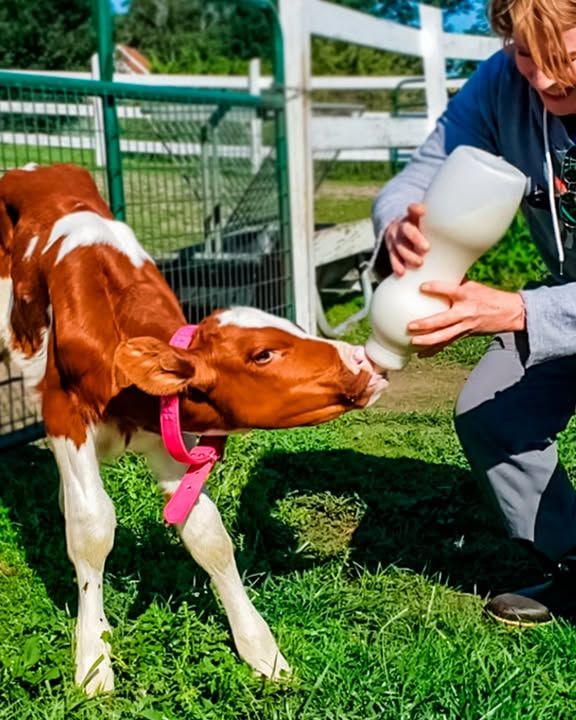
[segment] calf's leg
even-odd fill
[[[110,629],[103,607],[103,574],[105,561],[113,545],[116,520],[114,507],[103,487],[91,432],[87,430],[86,441],[79,446],[72,440],[63,436],[50,437],[53,452],[59,469],[61,482],[61,502],[65,518],[67,550],[76,571],[79,597],[76,633],[76,683],[84,688],[89,695],[113,689],[114,683],[110,657],[110,647],[105,635]]]
[[[269,678],[278,678],[282,672],[289,672],[290,668],[279,650],[271,631],[250,600],[242,583],[235,561],[232,542],[222,522],[218,509],[206,492],[202,493],[184,524],[176,527],[185,545],[194,559],[209,575],[223,603],[239,655],[257,672]],[[145,454],[152,470],[156,475],[163,492],[168,495],[174,492],[186,467],[172,459],[164,448],[160,437],[150,434],[140,435],[140,444],[133,447]]]

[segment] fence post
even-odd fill
[[[438,117],[442,114],[446,107],[448,99],[446,88],[446,73],[443,36],[442,11],[438,8],[423,4],[419,4],[421,32],[421,47],[424,66],[427,110],[427,128],[428,132],[432,130]]]
[[[118,220],[126,220],[126,213],[120,147],[120,135],[115,96],[107,93],[102,99],[104,137],[106,146],[106,170],[111,211]],[[114,54],[113,33],[109,0],[94,0],[93,9],[98,38],[99,75],[101,80],[111,81],[113,78]]]
[[[250,123],[250,141],[251,163],[252,174],[256,174],[259,171],[262,159],[262,120],[258,117],[257,110],[254,110]],[[248,85],[250,94],[259,96],[261,92],[260,84],[261,80],[261,64],[259,58],[252,58],[249,64],[249,72]]]
[[[314,233],[314,190],[311,140],[310,75],[311,66],[310,33],[306,10],[307,0],[279,0],[278,6],[284,39],[286,119],[288,138],[288,180],[290,204],[290,222],[292,234],[292,247],[295,311],[295,321],[308,332],[316,333],[315,304],[315,271],[313,247]]]

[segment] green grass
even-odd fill
[[[32,140],[30,145],[15,145],[5,144],[0,147],[0,166],[2,171],[15,167],[21,167],[31,162],[42,164],[58,163],[63,162],[74,163],[91,168],[95,168],[95,159],[93,150],[83,149],[74,149],[55,146],[50,147],[32,146]]]
[[[504,537],[471,478],[447,414],[398,414],[367,410],[317,428],[277,432],[254,432],[230,440],[226,462],[211,478],[211,489],[238,548],[238,560],[256,604],[270,623],[294,671],[294,679],[278,686],[254,677],[235,654],[223,612],[209,590],[207,579],[160,520],[161,501],[145,466],[133,455],[106,469],[105,482],[117,508],[119,525],[115,547],[107,564],[105,594],[107,611],[114,628],[112,638],[117,687],[113,696],[88,700],[73,686],[71,649],[76,598],[73,573],[65,552],[62,521],[57,510],[57,475],[49,451],[32,445],[3,455],[0,487],[0,718],[35,718],[264,719],[440,719],[556,720],[573,718],[576,707],[576,629],[562,622],[532,631],[505,630],[482,618],[482,595],[537,575],[529,559]],[[562,437],[561,454],[571,473],[576,473],[575,429]]]
[[[370,217],[372,201],[371,197],[339,197],[329,196],[317,198],[315,202],[315,219],[317,223],[335,223],[335,224],[360,220]]]

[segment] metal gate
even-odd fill
[[[158,87],[0,72],[0,172],[29,163],[73,162],[90,170],[117,218],[126,220],[155,260],[180,299],[187,318],[193,323],[214,309],[232,304],[252,305],[286,317],[293,317],[292,276],[286,171],[284,100],[281,88],[262,96],[230,91]],[[42,434],[35,402],[26,396],[19,376],[6,364],[0,366],[0,448]]]

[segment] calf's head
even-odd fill
[[[148,337],[134,338],[120,343],[115,354],[115,364],[120,386],[134,385],[149,395],[181,394],[181,421],[184,430],[203,432],[210,430],[229,431],[253,428],[283,428],[321,423],[334,418],[351,409],[366,407],[377,399],[388,382],[373,369],[362,348],[345,343],[323,340],[310,336],[288,321],[252,308],[239,308],[214,312],[201,322],[188,349],[177,349],[160,340]]]

